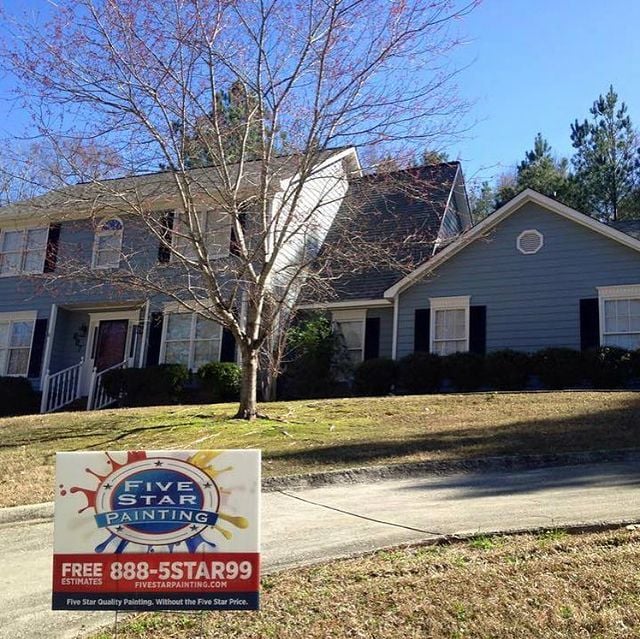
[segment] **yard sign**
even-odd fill
[[[56,457],[56,482],[53,586],[53,610],[254,610],[259,608],[259,532],[260,450],[201,450],[197,451],[145,451],[58,453]]]

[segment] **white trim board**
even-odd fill
[[[531,189],[527,189],[515,197],[503,206],[446,247],[435,256],[423,264],[385,291],[384,298],[391,299],[418,281],[424,276],[435,269],[506,219],[526,204],[534,203],[550,211],[632,249],[640,252],[640,240],[630,236]]]

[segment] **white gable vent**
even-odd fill
[[[542,248],[544,241],[544,237],[539,231],[532,229],[521,232],[517,239],[517,249],[522,253],[528,255],[537,253]]]

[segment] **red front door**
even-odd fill
[[[129,323],[128,320],[105,320],[100,322],[97,333],[95,350],[94,365],[99,372],[118,364],[125,359],[125,355],[128,327]]]

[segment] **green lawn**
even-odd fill
[[[266,477],[366,465],[423,460],[444,460],[496,455],[630,448],[640,447],[640,394],[628,392],[560,392],[548,393],[479,394],[343,399],[273,403],[261,407],[271,417],[250,423],[230,420],[236,406],[225,404],[201,406],[177,406],[52,414],[0,419],[0,506],[34,503],[52,499],[54,451],[183,448],[262,448]]]
[[[451,546],[429,546],[380,552],[365,557],[294,570],[263,578],[262,610],[258,613],[164,614],[142,614],[127,620],[117,628],[120,639],[207,637],[233,637],[237,639],[327,639],[405,639],[573,639],[577,638],[606,639],[637,637],[640,626],[640,533],[623,530],[574,536],[558,531],[532,536],[480,538]],[[111,639],[114,635],[112,629],[94,635],[94,639]]]

